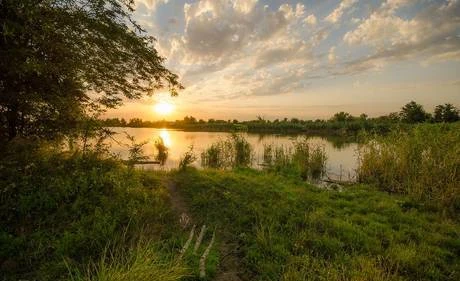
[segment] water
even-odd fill
[[[136,142],[148,142],[144,147],[144,153],[153,159],[156,152],[154,145],[155,140],[161,136],[165,144],[169,149],[169,156],[164,167],[166,169],[177,168],[181,158],[191,145],[198,159],[193,165],[200,167],[200,154],[213,143],[227,138],[230,134],[226,132],[191,132],[165,129],[145,128],[111,128],[111,130],[117,133],[111,143],[111,151],[117,154],[124,159],[128,159],[128,148],[124,144],[130,143],[126,137],[125,132],[130,135],[135,137]],[[326,152],[328,158],[327,163],[327,173],[330,178],[345,180],[353,180],[357,166],[357,143],[347,142],[339,138],[329,138],[313,136],[309,139],[314,143],[323,146]],[[243,133],[244,136],[254,149],[255,155],[254,167],[260,167],[257,163],[262,163],[264,144],[273,144],[279,146],[291,146],[294,140],[302,135],[261,134]],[[141,165],[145,169],[162,169],[157,165]]]

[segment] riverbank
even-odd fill
[[[299,177],[249,169],[217,170],[186,168],[182,171],[160,172],[135,170],[101,154],[62,153],[49,146],[26,152],[23,148],[17,150],[11,149],[0,167],[2,192],[1,202],[0,269],[5,280],[120,280],[159,280],[198,280],[200,259],[211,241],[215,230],[215,241],[209,252],[205,265],[206,280],[214,280],[224,266],[243,280],[402,280],[455,280],[459,278],[460,223],[452,218],[428,207],[412,197],[381,192],[367,185],[356,185],[339,191],[322,189],[308,184]],[[194,238],[187,252],[180,254],[189,237],[193,225],[197,225]],[[202,225],[208,226],[201,243],[194,254],[196,238]],[[231,260],[239,260],[236,266],[225,263],[230,254]],[[180,212],[173,202],[179,199],[182,203]],[[167,189],[170,183],[175,185],[175,193]],[[183,218],[184,209],[190,219]]]

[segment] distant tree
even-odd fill
[[[414,101],[412,101],[403,106],[400,112],[401,119],[406,122],[410,123],[414,123],[425,122],[428,118],[429,120],[430,116],[424,109],[422,105],[418,104]]]
[[[233,119],[233,124],[235,124],[239,123],[237,119]]]
[[[177,76],[164,67],[164,58],[160,57],[154,47],[154,38],[147,36],[143,29],[133,20],[134,1],[130,0],[1,0],[0,8],[0,135],[11,139],[18,135],[54,136],[72,129],[84,117],[90,112],[98,112],[103,109],[116,107],[122,103],[123,98],[136,99],[146,94],[152,94],[155,89],[167,87],[174,96],[181,87]]]
[[[127,125],[129,127],[133,127],[135,128],[144,126],[143,125],[143,120],[139,118],[134,118],[130,119],[130,120]]]
[[[400,119],[400,114],[397,112],[393,112],[389,114],[388,113],[388,117],[387,115],[388,119],[389,119],[393,121],[399,121]]]
[[[211,119],[213,118],[209,119],[208,118],[208,123],[215,123],[216,122],[215,119]]]
[[[359,116],[359,119],[363,120],[367,120],[368,116],[367,114],[363,113]]]
[[[196,123],[197,121],[195,117],[191,116],[185,116],[183,120],[185,123]]]
[[[344,112],[337,112],[339,113],[335,113],[334,116],[330,119],[333,121],[343,122],[348,121],[352,121],[354,119],[352,115],[350,113]]]
[[[447,104],[436,106],[434,112],[434,120],[437,122],[455,122],[459,120],[460,120],[459,111],[456,107],[449,103],[445,103]]]
[[[292,123],[300,123],[300,120],[297,118],[293,118],[289,121]]]

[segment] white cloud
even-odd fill
[[[168,0],[135,0],[135,5],[138,6],[141,4],[144,4],[148,9],[155,10],[158,5],[161,4],[166,4],[170,1]]]
[[[384,3],[366,19],[361,22],[356,29],[348,32],[343,37],[344,41],[350,45],[367,45],[373,47],[374,53],[368,57],[359,59],[351,64],[354,68],[359,68],[372,67],[373,63],[380,64],[385,60],[396,60],[413,58],[417,56],[423,56],[426,60],[438,61],[442,59],[453,59],[460,55],[457,51],[460,47],[460,38],[455,37],[455,33],[460,27],[460,1],[456,0],[451,0],[430,5],[426,7],[412,18],[408,19],[397,16],[397,10],[406,5],[410,5],[415,1],[409,0],[389,0]]]
[[[343,15],[345,11],[352,7],[358,0],[342,0],[338,7],[331,12],[325,19],[327,21],[333,23],[337,23]]]
[[[336,63],[337,57],[335,53],[336,47],[334,46],[330,48],[328,54],[328,59],[329,63],[334,64]]]
[[[317,23],[317,19],[315,15],[313,14],[312,14],[308,16],[304,19],[304,22],[310,25],[316,25]]]

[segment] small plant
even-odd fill
[[[135,137],[130,135],[129,134],[125,132],[125,134],[128,139],[131,143],[128,147],[129,156],[128,161],[130,164],[130,166],[134,165],[136,162],[146,160],[150,157],[144,155],[144,151],[143,147],[147,144],[147,141],[141,142],[140,143],[136,142]]]
[[[197,158],[193,151],[193,146],[190,146],[189,149],[180,160],[179,165],[179,170],[181,170],[182,171],[187,169],[191,164],[197,160]]]
[[[161,166],[164,166],[168,157],[169,151],[168,147],[166,146],[162,137],[157,137],[159,138],[155,141],[154,145],[158,152],[155,158],[158,162],[159,161]]]

